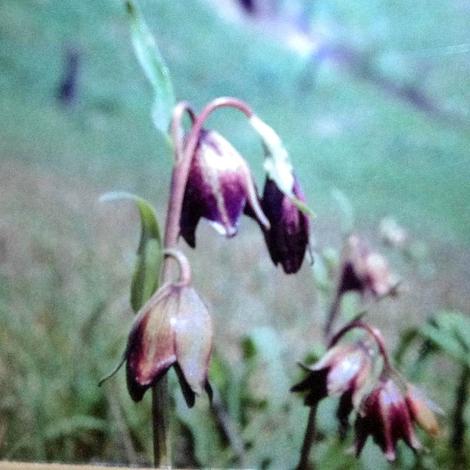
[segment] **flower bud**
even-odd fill
[[[306,379],[293,387],[290,391],[297,392],[308,391],[305,400],[305,405],[312,406],[327,396],[341,395],[345,401],[349,401],[350,405],[346,413],[346,404],[342,404],[344,405],[345,420],[352,409],[353,403],[358,402],[357,398],[372,370],[372,359],[368,348],[363,342],[346,345],[337,345],[328,350],[324,357],[310,367],[307,368],[310,372]]]
[[[308,216],[301,212],[291,199],[282,192],[274,181],[268,177],[265,184],[261,205],[262,209],[270,223],[270,229],[262,228],[268,250],[272,260],[275,265],[281,264],[285,273],[289,274],[298,272],[302,264],[309,241],[309,223]],[[293,193],[302,203],[305,199],[297,179],[294,178]]]
[[[386,259],[379,253],[371,251],[367,245],[355,235],[351,235],[347,241],[343,256],[342,269],[339,289],[341,293],[353,290],[358,291],[363,295],[369,294],[375,297],[381,297],[390,294],[394,294],[398,283],[396,279],[391,273]]]
[[[388,460],[391,461],[395,460],[396,454],[396,444],[399,439],[403,439],[412,450],[418,450],[421,446],[413,430],[412,417],[405,397],[397,385],[390,377],[380,379],[378,383],[371,393],[365,399],[361,410],[359,411],[356,423],[356,452],[358,456],[363,448],[369,435],[373,437],[374,441],[378,444]]]
[[[440,433],[439,425],[436,417],[433,411],[441,412],[438,406],[426,397],[422,391],[412,385],[408,385],[405,398],[412,418],[424,431],[433,437],[438,437]]]
[[[140,401],[146,390],[159,380],[171,366],[175,365],[188,406],[192,406],[196,395],[200,394],[204,387],[208,387],[207,376],[212,344],[212,322],[206,307],[195,290],[188,284],[164,284],[142,308],[137,316],[129,336],[126,353],[127,381],[129,393],[134,401]]]
[[[239,220],[247,202],[262,224],[268,228],[269,224],[259,205],[253,180],[248,166],[246,162],[228,141],[215,131],[202,130],[199,139],[192,161],[184,196],[180,225],[180,234],[191,247],[195,247],[195,231],[201,217],[208,219],[218,232],[228,237],[232,237],[237,233]]]

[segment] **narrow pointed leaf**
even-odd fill
[[[172,110],[175,104],[175,97],[173,87],[168,69],[164,61],[154,37],[134,2],[127,0],[126,7],[130,22],[132,42],[136,56],[147,78],[152,86],[154,94],[154,101],[152,109],[152,116],[154,124],[163,134],[167,133],[171,117]]]
[[[429,340],[440,349],[468,367],[470,367],[470,360],[469,356],[470,346],[470,321],[465,315],[454,312],[442,312],[427,323],[421,328],[420,332],[423,337]]]
[[[158,279],[163,258],[163,254],[162,241],[158,221],[154,210],[150,203],[144,199],[135,195],[124,192],[111,192],[101,196],[100,201],[106,202],[110,201],[131,200],[136,204],[139,211],[141,222],[141,234],[131,287],[131,304],[134,311],[137,312],[156,290],[158,285]]]

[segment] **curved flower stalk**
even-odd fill
[[[212,345],[213,332],[211,319],[206,306],[190,283],[189,264],[180,251],[176,255],[186,263],[186,272],[180,282],[169,283],[162,286],[142,308],[138,314],[129,335],[127,348],[125,353],[128,389],[133,401],[140,401],[148,388],[157,383],[170,367],[175,367],[188,406],[194,406],[195,396],[201,394],[203,389],[210,390],[207,377]]]

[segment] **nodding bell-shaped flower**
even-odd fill
[[[343,258],[339,288],[339,293],[344,293],[348,291],[357,291],[362,295],[370,295],[376,298],[395,294],[398,284],[397,280],[391,273],[387,261],[380,253],[371,251],[367,245],[357,235],[351,235],[348,239],[343,254]]]
[[[269,229],[262,227],[267,247],[273,262],[276,266],[280,264],[286,274],[292,274],[297,272],[301,267],[307,248],[309,241],[309,223],[308,216],[298,209],[291,199],[282,192],[273,180],[267,177],[261,201],[261,208],[269,221],[270,225]],[[302,202],[306,201],[304,195],[296,178],[294,177],[293,194]]]
[[[199,395],[204,388],[210,393],[210,388],[207,377],[212,345],[213,327],[207,308],[195,290],[188,284],[181,282],[163,285],[142,308],[136,318],[128,339],[127,349],[125,355],[126,361],[128,391],[134,401],[140,401],[147,389],[156,383],[167,371],[171,366],[175,367],[187,404],[191,407],[195,400],[195,395]]]
[[[373,437],[389,461],[395,460],[396,454],[396,444],[399,439],[403,439],[410,448],[417,451],[421,446],[414,432],[413,425],[414,416],[409,407],[407,399],[393,379],[389,377],[380,378],[378,383],[370,394],[365,399],[358,414],[355,427],[356,431],[356,452],[358,456],[363,448],[369,435]]]
[[[190,170],[184,196],[180,225],[180,234],[190,246],[194,248],[196,243],[195,232],[200,218],[207,218],[218,232],[228,237],[232,237],[237,233],[239,220],[247,202],[253,212],[263,226],[269,227],[269,223],[264,214],[259,204],[254,183],[247,163],[228,141],[217,132],[203,129],[200,134],[199,141],[192,159]]]
[[[373,364],[370,350],[366,344],[361,342],[351,344],[333,346],[318,362],[307,368],[309,375],[303,381],[291,388],[292,392],[307,392],[304,403],[308,406],[313,406],[327,396],[341,395],[338,417],[341,423],[344,424],[353,408],[353,404],[359,403],[361,391],[371,373]]]

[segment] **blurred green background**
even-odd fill
[[[0,458],[39,460],[148,463],[151,454],[147,404],[135,406],[127,396],[122,375],[100,390],[96,381],[109,370],[122,352],[131,320],[128,292],[139,222],[132,206],[97,204],[100,193],[115,189],[135,192],[154,202],[162,218],[172,159],[168,147],[153,128],[150,116],[152,93],[133,54],[123,2],[116,0],[1,0],[0,13]],[[232,95],[246,100],[284,139],[311,207],[318,214],[313,226],[316,250],[339,246],[341,212],[331,190],[338,187],[354,206],[356,228],[378,244],[376,225],[383,216],[393,216],[411,232],[420,262],[411,262],[389,253],[407,288],[399,300],[372,308],[374,322],[384,328],[391,346],[405,327],[418,324],[440,309],[469,311],[470,245],[470,71],[470,3],[460,0],[415,2],[403,1],[260,1],[256,15],[243,12],[235,1],[143,0],[139,2],[169,67],[178,97],[199,108],[215,96]],[[223,390],[231,380],[240,385],[246,372],[240,338],[269,326],[278,339],[282,362],[292,365],[284,377],[287,388],[299,375],[294,366],[316,343],[323,310],[307,264],[297,277],[287,278],[273,269],[255,225],[246,219],[239,237],[228,244],[205,227],[198,228],[199,251],[190,253],[200,289],[214,311],[220,364],[215,360],[214,372]],[[223,444],[194,443],[194,422],[207,404],[190,416],[180,409],[180,465],[228,465],[233,457]],[[220,111],[211,121],[248,159],[262,185],[262,149],[242,117],[234,111]],[[285,463],[295,461],[306,417],[300,399],[289,398],[293,425]],[[78,57],[74,99],[68,105],[56,98],[71,54]],[[436,398],[448,412],[453,400],[445,386],[454,365],[445,363],[446,370],[427,378]],[[370,445],[368,455],[357,464],[360,468],[383,463]],[[274,466],[263,455],[248,452],[248,464]],[[438,468],[432,458],[420,468]],[[402,466],[415,465],[406,454]]]

